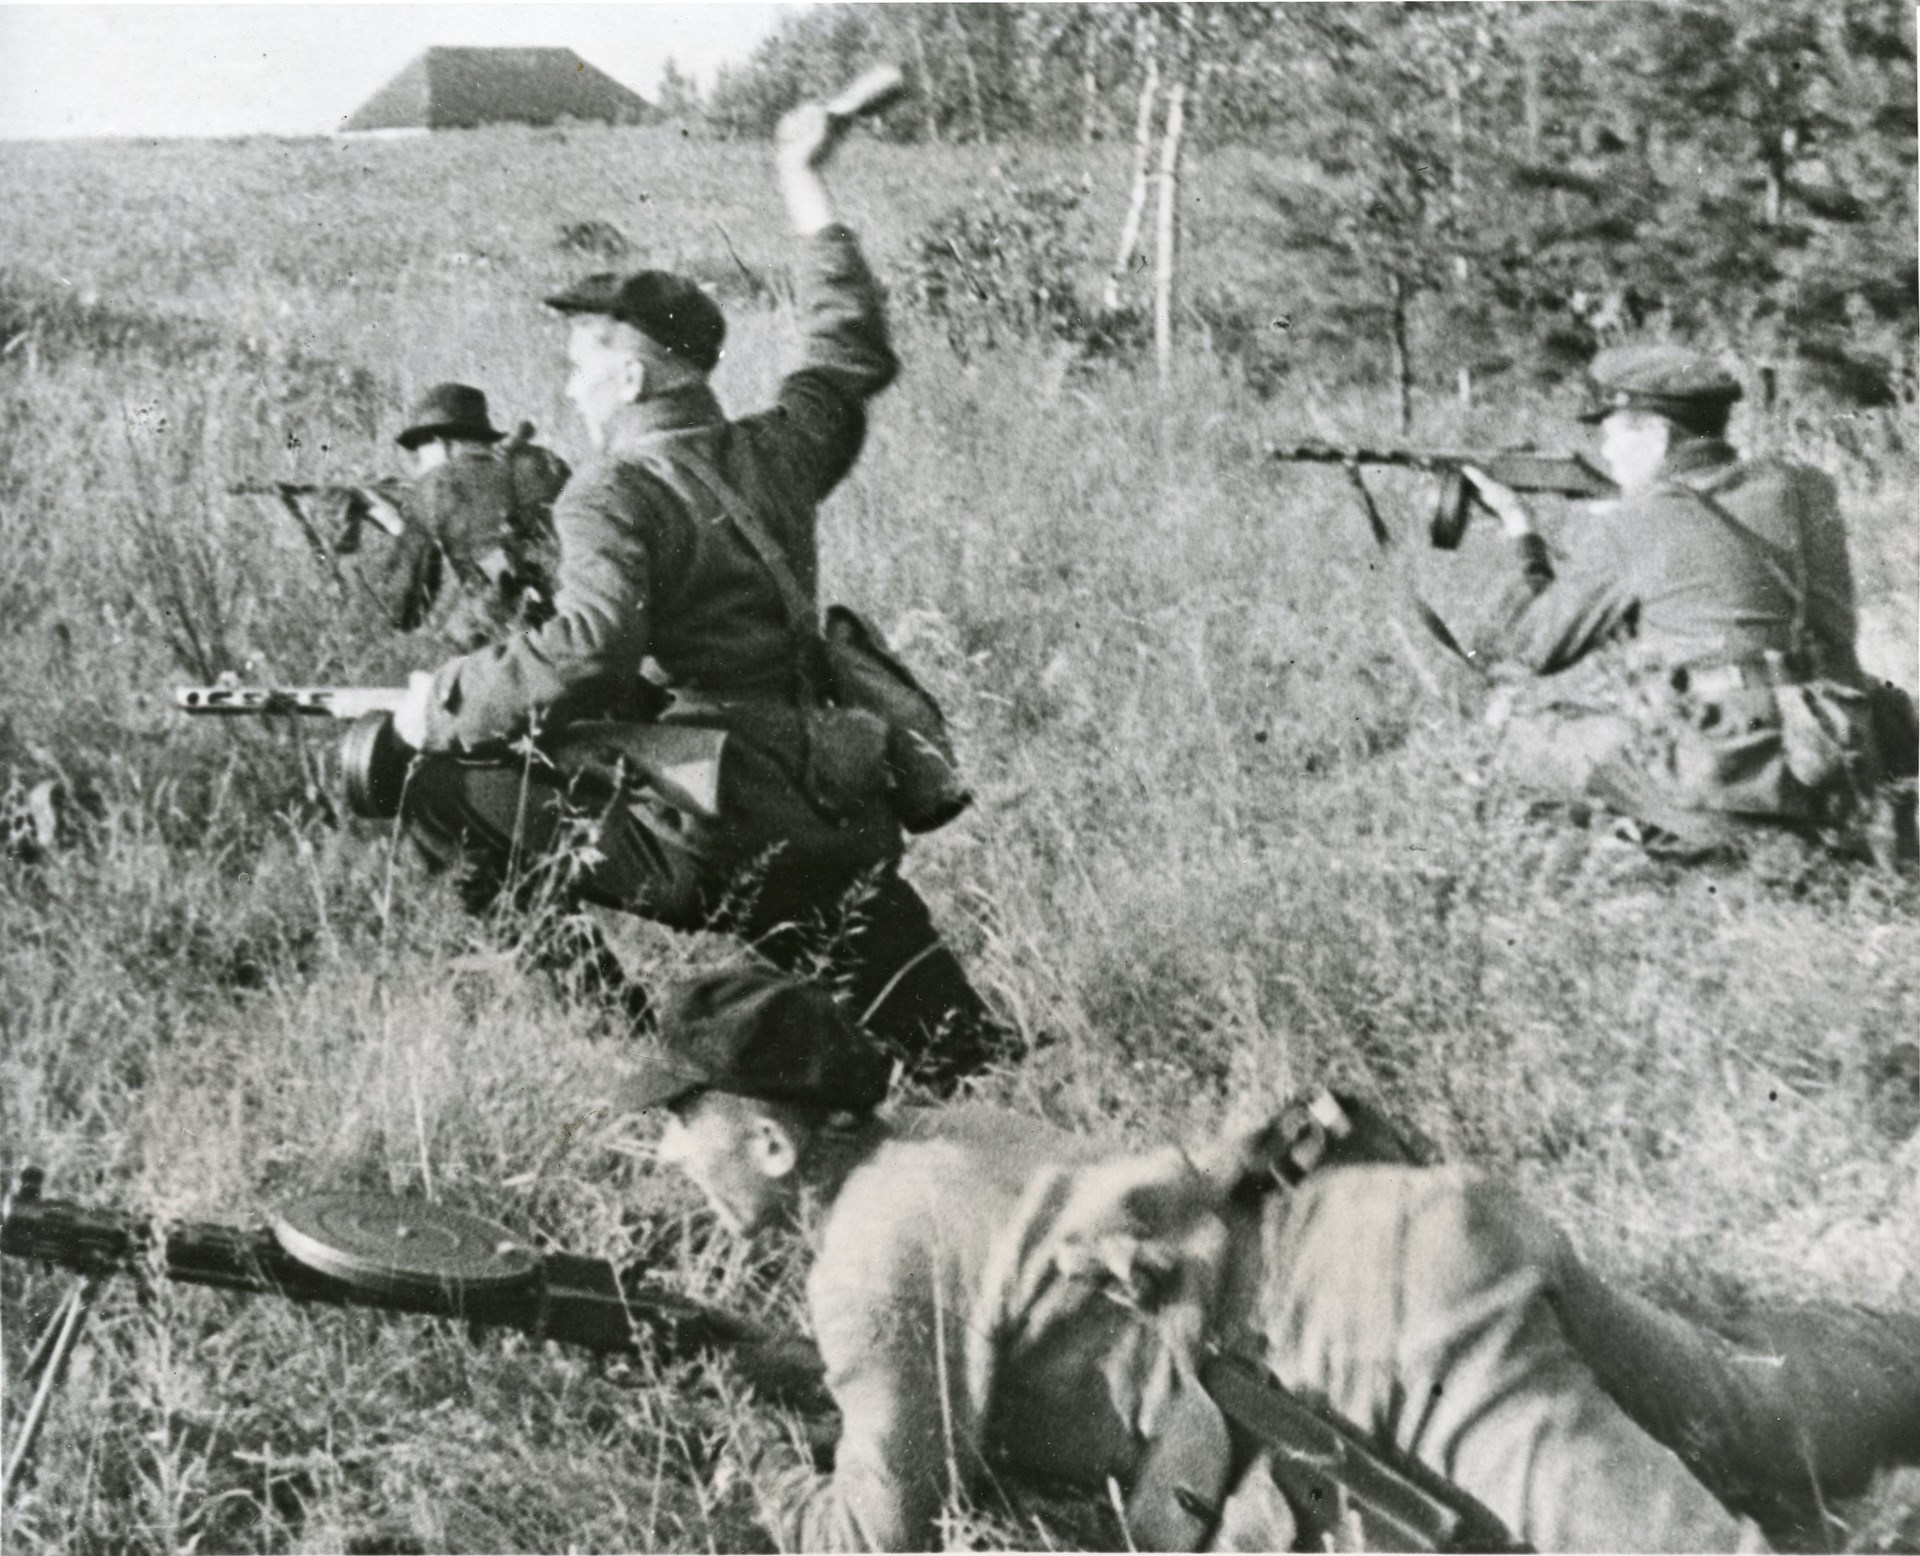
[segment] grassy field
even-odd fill
[[[1606,1271],[1678,1302],[1821,1298],[1920,1308],[1920,946],[1911,881],[1825,871],[1672,874],[1538,819],[1485,773],[1494,736],[1422,688],[1350,492],[1327,473],[1267,468],[1264,439],[1388,430],[1386,388],[1327,391],[1353,364],[1306,364],[1268,401],[1192,348],[1169,396],[1125,372],[1086,379],[1038,347],[956,361],[935,329],[906,316],[898,331],[909,371],[881,407],[866,457],[824,516],[827,589],[893,623],[956,717],[981,804],[912,852],[909,870],[996,1004],[1042,1045],[981,1093],[1076,1127],[1202,1136],[1323,1076],[1373,1090],[1448,1149],[1523,1182]],[[382,468],[403,404],[428,382],[460,376],[582,456],[560,401],[562,336],[534,300],[596,262],[555,248],[563,224],[611,221],[649,263],[777,276],[784,251],[763,148],[679,143],[660,132],[495,132],[412,142],[10,146],[0,152],[0,763],[24,778],[62,772],[97,812],[76,847],[0,869],[0,1166],[44,1165],[57,1194],[173,1214],[244,1220],[299,1192],[346,1186],[434,1196],[591,1253],[659,1249],[688,1288],[759,1312],[797,1318],[796,1283],[710,1236],[635,1132],[593,1111],[628,1049],[589,1009],[523,976],[379,828],[330,824],[324,741],[175,719],[169,686],[223,670],[300,681],[387,680],[428,654],[340,611],[285,522],[223,491],[241,475],[327,478]],[[759,1550],[767,1541],[732,1441],[744,1409],[724,1374],[596,1368],[582,1357],[430,1326],[175,1290],[107,1295],[3,1529],[10,1551]],[[1911,683],[1920,562],[1910,455],[1841,469],[1882,672]],[[857,146],[837,181],[883,272],[899,266],[914,232],[991,169],[985,152]],[[1311,306],[1310,279],[1270,269],[1236,193],[1253,160],[1241,153],[1197,168],[1190,272]],[[954,1516],[954,1540],[1035,1548],[1118,1538],[1098,1517],[1014,1491]],[[719,387],[740,408],[769,389],[784,325],[779,309],[729,294],[735,333]],[[1547,403],[1526,397],[1463,412],[1449,400],[1422,405],[1424,434],[1564,442]],[[1920,1473],[1903,1474],[1854,1511],[1856,1549],[1920,1549]],[[1422,557],[1423,586],[1459,621],[1498,580],[1500,548],[1478,532],[1458,558]],[[10,1371],[61,1283],[9,1260],[0,1277]],[[610,920],[624,958],[666,976],[729,948]],[[1088,163],[1099,232],[1122,200],[1117,152]],[[1401,522],[1417,520],[1412,487],[1389,490]]]

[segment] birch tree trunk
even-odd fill
[[[1410,290],[1404,278],[1397,273],[1389,276],[1389,292],[1392,306],[1391,324],[1392,371],[1396,390],[1398,433],[1403,438],[1410,436],[1412,429],[1412,369],[1409,342],[1409,322]]]
[[[1464,162],[1466,151],[1466,136],[1464,106],[1464,91],[1458,60],[1449,57],[1446,66],[1446,87],[1452,155],[1449,176],[1449,212],[1456,235],[1461,229],[1464,205]],[[1460,362],[1456,373],[1457,401],[1462,409],[1470,409],[1473,401],[1472,368],[1467,362]],[[1470,265],[1466,255],[1456,251],[1451,260],[1455,289],[1464,294],[1470,281]]]
[[[1100,29],[1096,18],[1088,16],[1082,24],[1081,96],[1082,102],[1080,141],[1083,146],[1090,146],[1096,141],[1100,105],[1097,63],[1100,39]]]
[[[941,139],[937,108],[937,91],[923,29],[913,23],[910,15],[907,19],[907,31],[910,37],[917,71],[920,79],[918,96],[923,110],[924,132],[929,143],[938,145]]]
[[[965,29],[959,18],[959,7],[949,6],[947,12],[948,23],[960,61],[973,138],[977,143],[984,144],[989,140],[980,81],[972,48]]]
[[[1542,129],[1541,92],[1541,72],[1537,47],[1529,47],[1523,57],[1522,65],[1523,73],[1522,81],[1524,130],[1528,159],[1536,161],[1540,153]]]
[[[1155,260],[1154,339],[1159,382],[1163,390],[1170,384],[1172,372],[1172,316],[1179,218],[1178,199],[1178,175],[1184,128],[1187,87],[1184,70],[1174,81],[1170,91],[1160,165]]]
[[[1144,16],[1138,24],[1139,49],[1143,58],[1143,74],[1135,127],[1132,184],[1116,257],[1103,296],[1104,307],[1110,312],[1119,307],[1120,289],[1130,269],[1139,242],[1147,200],[1153,116],[1159,87],[1157,36]]]
[[[1042,119],[1044,90],[1043,65],[1050,49],[1042,12],[1023,6],[1012,10],[1013,68],[1016,85],[1015,101],[1009,104],[1002,102],[1003,113],[1010,106],[1013,116],[1013,130],[1018,133],[1034,134]],[[1002,123],[1003,134],[1009,128]]]

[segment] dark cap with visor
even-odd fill
[[[698,976],[672,988],[663,1003],[658,1046],[631,1071],[618,1096],[626,1110],[670,1108],[710,1089],[765,1100],[817,1106],[837,1111],[868,1111],[886,1098],[894,1067],[889,1056],[854,1026],[827,990],[763,967],[742,967]]]
[[[717,365],[726,333],[724,313],[696,282],[672,272],[649,270],[623,276],[611,272],[589,275],[561,292],[545,298],[546,305],[568,315],[600,315],[630,325],[669,352],[708,373]]]

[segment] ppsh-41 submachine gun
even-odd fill
[[[399,814],[406,781],[415,753],[393,730],[392,715],[407,694],[400,688],[336,687],[283,688],[218,685],[176,688],[174,705],[187,714],[206,716],[278,716],[321,717],[347,722],[339,750],[347,804],[353,814],[372,819],[389,819]],[[572,741],[572,757],[611,773],[622,769],[674,805],[706,820],[717,816],[720,802],[720,774],[727,736],[724,731],[683,724],[618,723],[606,725],[604,743]]]
[[[1272,447],[1269,454],[1275,461],[1337,464],[1352,469],[1369,466],[1411,469],[1439,475],[1440,487],[1429,528],[1429,538],[1436,549],[1457,549],[1479,500],[1461,470],[1470,465],[1517,492],[1556,494],[1577,499],[1604,499],[1619,495],[1614,481],[1578,453],[1544,453],[1528,449],[1473,450],[1396,447],[1379,448],[1313,442]]]
[[[84,1277],[56,1312],[28,1366],[38,1386],[6,1463],[5,1484],[9,1489],[27,1460],[53,1388],[101,1281],[116,1277],[168,1280],[302,1303],[376,1309],[462,1320],[478,1328],[502,1328],[614,1355],[648,1352],[673,1359],[723,1351],[737,1357],[749,1388],[768,1401],[814,1414],[830,1409],[817,1352],[804,1338],[772,1334],[742,1317],[675,1292],[640,1269],[618,1267],[609,1261],[540,1247],[481,1217],[433,1203],[358,1193],[323,1194],[286,1205],[264,1226],[159,1221],[42,1197],[42,1173],[24,1168],[0,1210],[0,1254],[64,1268]]]

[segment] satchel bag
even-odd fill
[[[886,756],[892,808],[905,829],[916,834],[934,830],[953,820],[971,804],[972,796],[961,776],[948,725],[940,705],[890,649],[877,628],[848,606],[828,607],[821,642],[827,692],[838,704],[876,714],[887,726]]]
[[[803,682],[830,717],[810,722],[813,765],[823,769],[823,801],[852,803],[862,786],[852,764],[868,749],[869,731],[876,719],[885,732],[878,748],[889,806],[904,829],[918,835],[944,826],[967,809],[974,799],[961,774],[947,720],[938,703],[890,649],[878,628],[847,606],[835,605],[826,610],[824,630],[776,539],[708,464],[695,457],[678,461],[699,480],[767,570],[779,593],[799,652]],[[649,467],[676,488],[679,471],[650,461]]]

